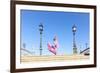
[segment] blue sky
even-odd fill
[[[76,44],[78,49],[78,53],[81,50],[85,49],[85,43],[88,43],[88,48],[89,46],[89,13],[84,13],[80,12],[82,13],[76,12],[63,12],[47,11],[43,11],[27,10],[21,10],[21,47],[23,47],[23,43],[27,44],[26,45],[26,49],[32,52],[34,52],[34,55],[39,55],[40,36],[39,27],[40,23],[42,23],[44,27],[43,36],[43,42],[42,40],[43,46],[43,55],[52,55],[52,53],[48,50],[47,45],[48,41],[49,42],[53,44],[53,39],[55,35],[57,35],[59,43],[59,47],[57,51],[58,56],[59,55],[68,54],[72,54],[73,52],[73,46],[72,48],[73,44],[73,39],[72,26],[75,24],[77,26],[76,37]]]

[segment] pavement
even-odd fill
[[[27,55],[21,56],[21,62],[35,62],[48,61],[59,61],[72,60],[78,60],[89,59],[89,56],[85,56],[85,55],[80,54],[78,55],[55,55],[41,56],[29,56]]]

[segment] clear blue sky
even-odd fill
[[[53,44],[53,39],[55,35],[57,35],[59,43],[59,47],[57,51],[58,56],[59,55],[68,54],[72,54],[73,52],[73,47],[72,49],[73,43],[72,44],[73,40],[72,26],[75,24],[77,26],[76,37],[76,44],[78,49],[78,53],[81,50],[85,49],[85,43],[88,43],[88,48],[89,46],[89,13],[84,13],[80,12],[82,13],[76,12],[63,12],[47,11],[43,11],[27,10],[21,10],[21,47],[23,47],[23,43],[27,44],[26,45],[26,49],[32,52],[36,52],[33,54],[38,55],[39,55],[40,36],[39,28],[39,24],[42,23],[43,23],[44,28],[43,35],[43,55],[52,55],[51,51],[50,53],[47,47],[47,43],[49,42]]]

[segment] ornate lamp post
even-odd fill
[[[72,28],[73,36],[73,54],[77,54],[77,50],[75,38],[76,26],[74,24]]]
[[[40,55],[42,55],[42,38],[43,26],[41,22],[39,26],[40,36]]]

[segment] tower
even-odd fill
[[[73,54],[77,54],[77,49],[75,37],[76,29],[77,28],[75,24],[72,26],[73,38]]]
[[[42,55],[42,49],[43,51],[42,46],[42,38],[43,30],[43,26],[41,22],[39,26],[40,36],[40,55]]]

